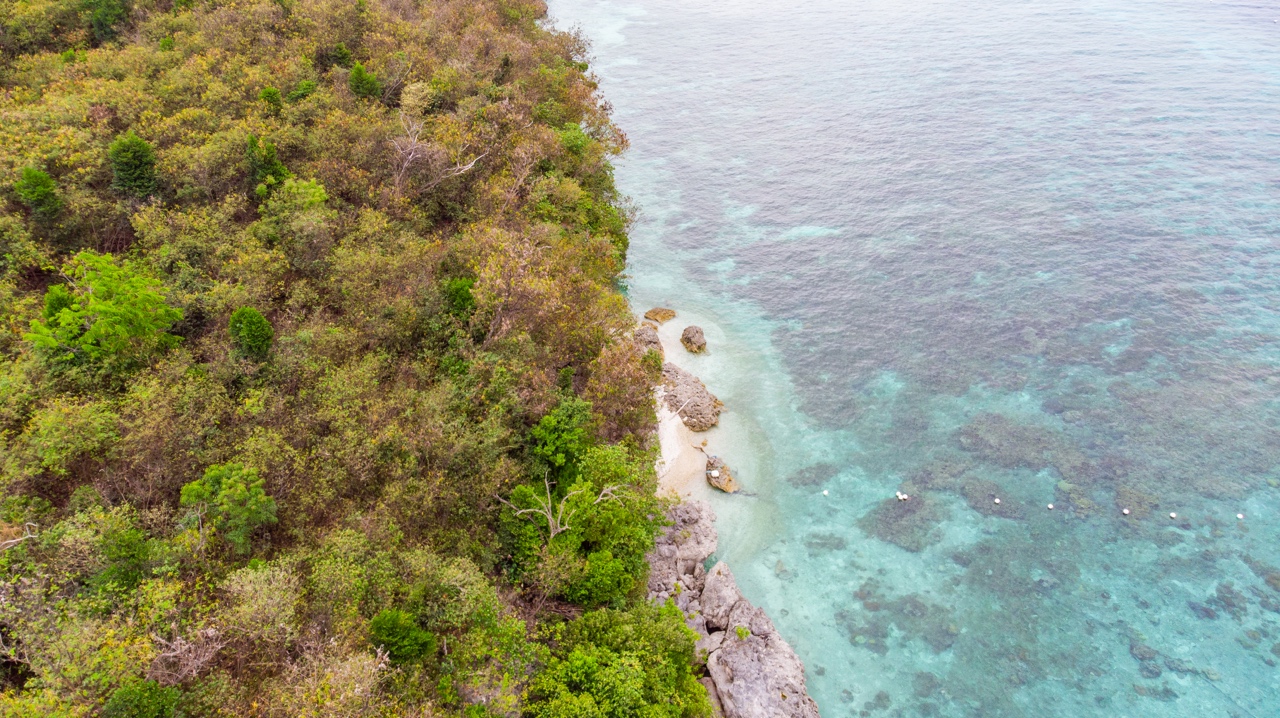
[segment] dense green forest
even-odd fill
[[[626,146],[590,76],[582,39],[547,27],[539,0],[0,0],[0,716],[400,716],[671,717],[709,714],[707,697],[695,677],[694,637],[678,609],[645,603],[646,554],[662,524],[663,505],[654,497],[651,395],[662,361],[632,342],[633,320],[619,289],[630,215],[614,188],[609,160]]]

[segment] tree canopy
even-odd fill
[[[589,72],[582,38],[547,28],[539,0],[288,0],[0,0],[0,402],[0,654],[0,714],[67,716],[589,715],[707,716],[691,635],[677,609],[645,604],[646,560],[663,512],[654,492],[651,388],[659,368],[631,343],[633,319],[619,290],[630,216],[615,190],[610,159],[626,147]]]

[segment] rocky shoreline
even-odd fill
[[[650,566],[649,599],[660,603],[671,598],[687,617],[687,624],[701,636],[697,645],[700,656],[705,658],[708,676],[702,679],[718,715],[728,718],[816,718],[819,714],[816,704],[807,693],[803,664],[763,610],[754,606],[742,595],[726,562],[718,561],[708,570],[704,566],[716,550],[718,541],[712,509],[702,501],[686,501],[673,506],[667,514],[672,522],[658,539],[648,558]]]
[[[692,374],[667,361],[663,367],[663,385],[656,390],[660,422],[659,438],[662,448],[659,492],[675,493],[680,500],[667,512],[671,523],[657,539],[649,556],[648,599],[657,602],[673,601],[685,614],[688,625],[699,634],[698,653],[705,662],[708,675],[702,679],[718,716],[729,718],[815,718],[820,714],[806,687],[803,664],[763,610],[754,606],[742,595],[727,564],[720,560],[708,569],[706,563],[716,553],[718,540],[714,513],[707,503],[690,498],[694,470],[716,488],[736,487],[722,459],[706,454],[690,440],[692,431],[705,431],[716,424],[723,404]],[[666,353],[667,347],[660,339],[657,325],[676,316],[673,310],[658,308],[644,315],[658,324],[643,323],[635,335],[639,343]],[[702,329],[689,326],[680,338],[688,351],[700,353],[707,349]],[[682,341],[692,335],[697,341]]]

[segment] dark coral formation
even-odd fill
[[[939,540],[938,525],[950,516],[946,506],[937,499],[927,494],[913,496],[905,501],[892,497],[884,500],[859,520],[857,526],[869,535],[899,546],[911,552],[918,552]]]

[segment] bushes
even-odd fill
[[[0,218],[0,467],[5,537],[35,521],[40,535],[0,554],[0,616],[7,646],[20,646],[31,679],[0,702],[49,715],[165,714],[175,694],[185,715],[519,715],[527,681],[559,651],[549,608],[625,606],[641,598],[644,550],[652,540],[652,473],[639,446],[648,400],[644,371],[618,342],[632,321],[615,285],[622,264],[609,246],[615,226],[607,154],[621,144],[569,38],[534,22],[508,22],[538,4],[500,0],[417,4],[412,14],[375,2],[163,3],[127,17],[122,0],[42,0],[13,4],[0,26],[0,141],[10,211]],[[578,642],[579,652],[604,661],[586,695],[605,696],[601,677],[637,660],[597,641]],[[563,510],[556,530],[535,510],[540,501]],[[403,87],[404,117],[379,101]],[[530,204],[547,199],[553,211],[537,218]]]
[[[158,179],[155,172],[156,156],[151,144],[139,137],[130,129],[110,144],[108,154],[114,177],[112,186],[116,191],[139,198],[144,199],[158,192]]]
[[[382,85],[374,74],[367,71],[363,65],[357,62],[351,69],[348,80],[350,90],[358,97],[372,98],[382,96]]]
[[[277,148],[273,143],[260,140],[255,134],[248,134],[246,152],[250,173],[250,179],[255,188],[254,191],[257,197],[264,199],[287,179],[293,176],[277,157]]]
[[[22,170],[20,179],[14,184],[14,189],[20,200],[38,217],[45,220],[49,220],[58,215],[62,208],[63,204],[58,194],[56,183],[48,174],[34,167],[27,167]]]
[[[370,624],[370,639],[373,646],[384,649],[392,661],[398,663],[406,663],[415,661],[435,653],[436,637],[419,627],[414,616],[401,610],[389,609],[381,612],[373,618]]]
[[[231,314],[228,328],[234,345],[241,354],[256,361],[265,361],[270,351],[274,335],[272,324],[253,307],[241,307]]]
[[[45,293],[43,320],[32,320],[30,332],[24,337],[42,350],[51,361],[61,364],[95,364],[116,375],[124,374],[141,367],[155,354],[177,345],[180,339],[164,331],[183,317],[182,311],[169,306],[160,291],[163,285],[130,262],[119,262],[112,256],[83,251],[62,268],[71,285],[52,285]]]
[[[235,463],[209,466],[202,479],[186,484],[181,490],[181,506],[191,509],[190,519],[199,523],[202,531],[205,515],[209,516],[224,539],[240,554],[249,554],[251,534],[259,527],[276,523],[276,503],[263,489],[263,480],[258,477],[256,470]]]
[[[259,93],[259,100],[263,102],[267,107],[269,112],[272,116],[278,116],[283,108],[283,99],[279,89],[272,87],[265,87]]]
[[[707,695],[693,674],[695,634],[684,623],[683,613],[669,603],[660,609],[643,603],[627,611],[602,610],[585,614],[561,631],[555,654],[544,670],[534,677],[526,693],[526,717],[535,718],[687,718],[712,715]]]
[[[162,687],[154,681],[147,680],[133,683],[120,687],[114,691],[103,706],[101,714],[103,718],[168,718],[173,715],[179,696],[178,690],[171,687]]]

